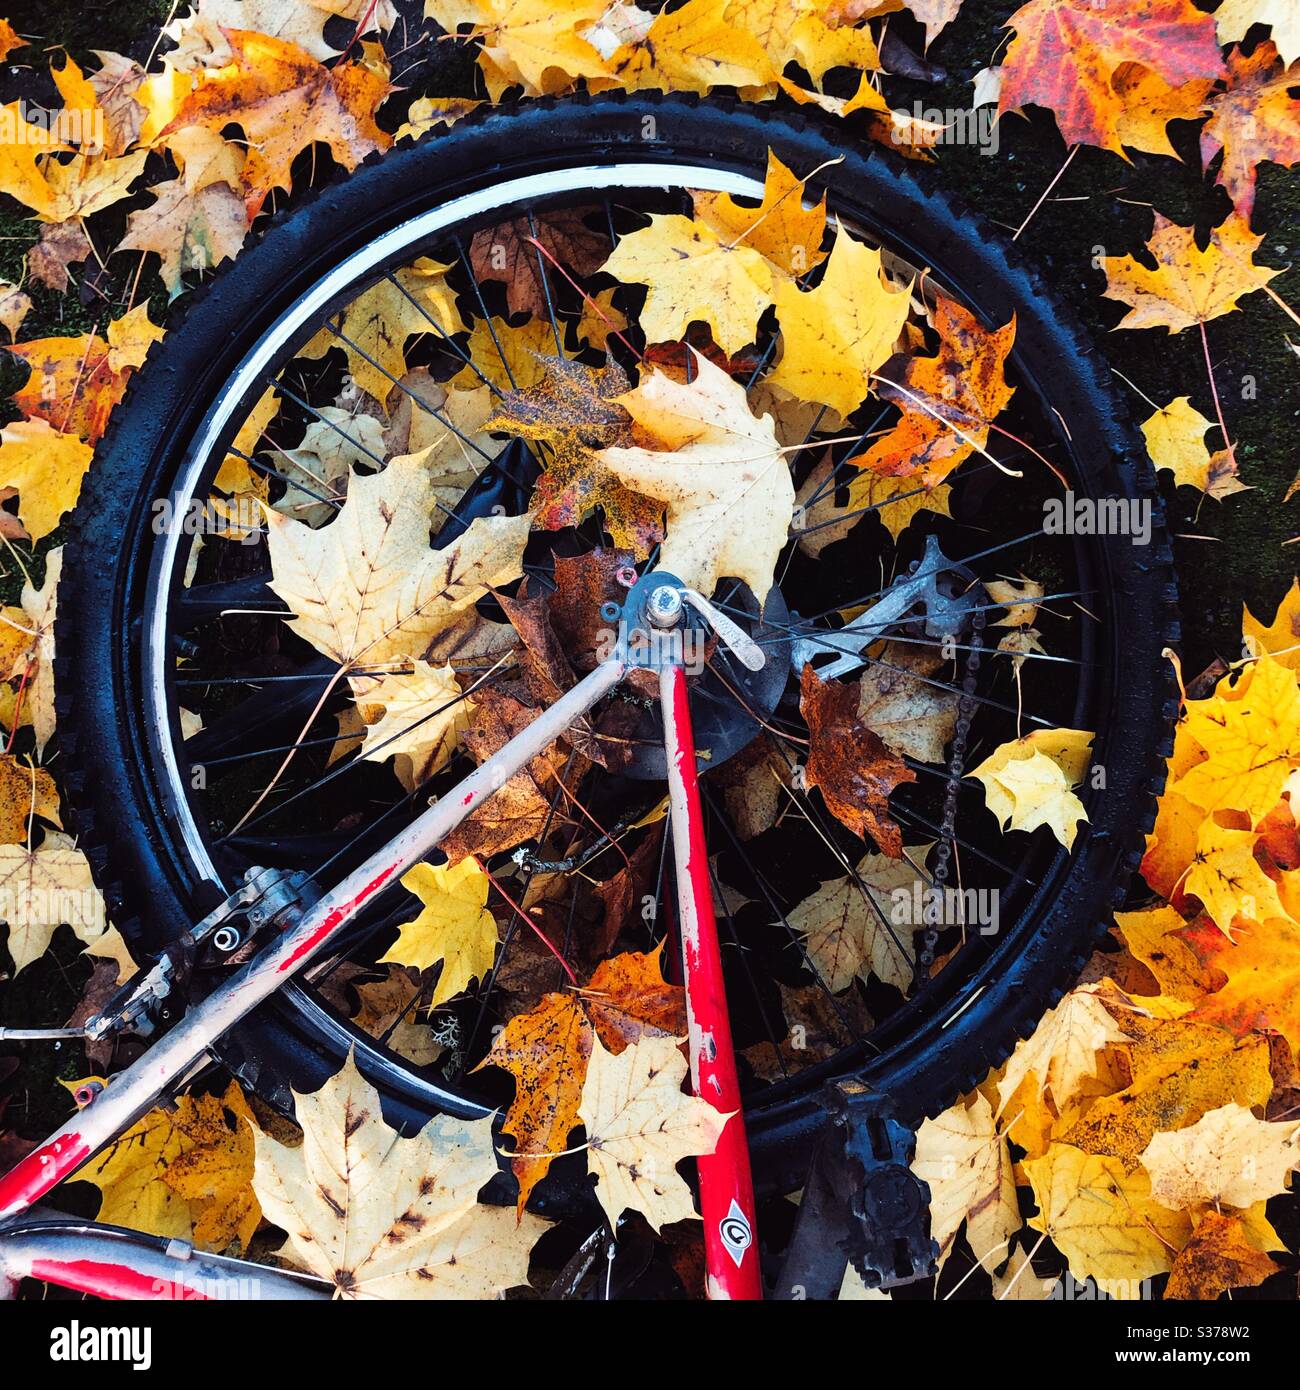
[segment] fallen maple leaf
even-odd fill
[[[1084,805],[1070,789],[1080,783],[1086,774],[1093,735],[1083,730],[1035,730],[1026,737],[1001,744],[988,758],[966,775],[983,783],[986,804],[1004,828],[1031,831],[1046,824],[1061,843],[1071,849],[1080,823],[1088,821]]]
[[[19,844],[28,842],[31,816],[38,816],[60,826],[58,792],[48,770],[21,761],[9,752],[0,756],[0,844]]]
[[[29,295],[14,285],[4,282],[0,286],[0,322],[8,331],[12,342],[32,307],[32,301]]]
[[[284,1252],[302,1267],[322,1277],[341,1298],[489,1298],[527,1281],[529,1250],[548,1225],[532,1215],[478,1204],[477,1193],[497,1172],[491,1117],[472,1122],[437,1115],[413,1138],[401,1138],[383,1121],[378,1093],[360,1075],[351,1056],[342,1069],[313,1094],[295,1093],[295,1111],[304,1136],[300,1147],[290,1147],[257,1130],[253,1185],[267,1218],[289,1234]]]
[[[1290,916],[1276,917],[1260,923],[1242,924],[1230,941],[1218,927],[1203,919],[1184,928],[1179,936],[1192,949],[1200,963],[1226,977],[1222,986],[1199,1001],[1187,1017],[1218,1025],[1245,1040],[1255,1031],[1275,1032],[1286,1038],[1293,1049],[1300,1049],[1300,926]],[[1235,1098],[1249,1104],[1260,1103],[1266,1096],[1238,1094]]]
[[[732,354],[755,340],[758,320],[773,301],[774,274],[771,264],[753,246],[722,237],[708,222],[675,214],[652,215],[649,225],[622,238],[600,270],[625,283],[642,283],[649,287],[640,322],[648,341],[673,341],[682,338],[693,320],[708,324],[719,347]]]
[[[498,942],[497,922],[486,906],[490,884],[487,874],[474,858],[466,858],[455,864],[435,866],[420,863],[402,876],[401,884],[424,905],[417,918],[398,926],[398,939],[379,961],[411,966],[422,972],[441,961],[442,967],[431,1002],[435,1008],[466,989],[472,979],[486,979],[492,967]]]
[[[866,980],[870,974],[906,993],[913,980],[912,934],[923,925],[923,915],[914,911],[917,887],[925,888],[925,873],[914,865],[923,864],[929,846],[912,847],[911,857],[892,858],[884,854],[866,854],[851,875],[825,883],[788,913],[789,924],[804,935],[808,963],[833,994],[845,990],[856,976]],[[899,910],[901,895],[904,911]]]
[[[40,540],[58,526],[63,515],[75,505],[83,477],[93,457],[93,450],[76,435],[55,430],[44,418],[19,420],[0,431],[0,485],[18,489],[20,517],[27,534],[34,540]]]
[[[828,22],[824,5],[816,0],[729,0],[725,10],[726,20],[755,39],[768,57],[777,75],[795,61],[808,72],[819,87],[827,70],[842,67],[873,70],[881,65],[874,40],[869,30],[842,23],[835,26]]]
[[[1193,1004],[1226,982],[1222,973],[1205,967],[1181,934],[1187,923],[1180,912],[1168,905],[1140,911],[1116,914],[1116,921],[1123,939],[1131,954],[1145,965],[1155,978],[1163,996]]]
[[[1176,1129],[1196,1122],[1207,1112],[1233,1101],[1249,1105],[1264,1104],[1272,1090],[1267,1039],[1257,1036],[1234,1037],[1230,1032],[1201,1021],[1196,1013],[1172,1019],[1144,1019],[1134,1014],[1133,1023],[1140,1035],[1126,1047],[1131,1083],[1094,1101],[1059,1137],[1066,1143],[1092,1154],[1111,1155],[1131,1171],[1139,1166],[1142,1154],[1158,1130]]]
[[[1136,62],[1173,85],[1222,75],[1223,67],[1212,17],[1197,10],[1190,0],[1121,0],[1100,8],[1088,0],[1030,0],[1005,21],[1017,33],[1003,60],[999,113],[1034,104],[1052,110],[1066,143],[1084,142],[1122,153],[1118,124],[1125,105],[1112,86],[1113,73],[1124,63]]]
[[[78,336],[37,339],[7,347],[6,351],[28,363],[32,374],[12,399],[28,419],[45,419],[55,430],[78,436],[93,446],[103,434],[110,413],[122,397],[131,372],[143,364],[151,346],[164,335],[149,319],[147,303],[110,322],[105,339],[96,332]]]
[[[444,279],[451,266],[423,257],[378,282],[349,302],[340,317],[336,333],[324,327],[300,355],[317,358],[336,345],[347,354],[350,373],[358,386],[383,406],[406,375],[406,341],[412,336],[432,333],[438,338],[449,338],[465,329],[452,291]]]
[[[935,305],[934,318],[941,345],[935,357],[906,357],[899,379],[878,382],[880,396],[900,406],[904,414],[896,426],[865,453],[850,461],[857,467],[880,474],[907,477],[933,488],[975,451],[984,452],[992,421],[1007,405],[1013,393],[1004,377],[1004,365],[1015,338],[1015,318],[993,332],[986,332],[971,313],[944,296]]]
[[[609,234],[589,228],[586,219],[599,210],[593,207],[578,207],[536,217],[505,221],[475,233],[469,248],[470,262],[477,280],[497,280],[505,283],[507,304],[511,314],[548,315],[551,280],[557,276],[551,262],[559,262],[571,276],[588,276],[598,269],[608,253]]]
[[[1203,822],[1197,834],[1196,849],[1184,883],[1184,892],[1202,901],[1207,914],[1225,934],[1231,936],[1234,923],[1239,917],[1256,922],[1286,915],[1275,883],[1264,871],[1254,855],[1259,835],[1255,831],[1223,827],[1211,817]]]
[[[835,242],[818,284],[811,290],[800,290],[793,280],[783,279],[776,285],[775,300],[782,333],[782,357],[771,375],[772,383],[803,399],[824,404],[847,416],[862,402],[871,387],[871,375],[891,354],[909,313],[911,287],[895,290],[883,276],[879,251],[851,238],[838,224]]]
[[[1212,230],[1204,250],[1197,246],[1194,228],[1177,226],[1155,213],[1153,232],[1145,247],[1157,263],[1154,271],[1131,256],[1102,258],[1108,285],[1103,297],[1119,300],[1132,307],[1117,327],[1130,329],[1164,327],[1174,334],[1239,308],[1238,297],[1262,289],[1279,271],[1253,264],[1252,257],[1264,238],[1252,234],[1242,217],[1234,216]]]
[[[155,200],[149,207],[133,212],[128,219],[128,231],[116,250],[155,253],[161,258],[161,277],[172,300],[184,290],[182,278],[185,272],[204,273],[239,253],[249,226],[244,201],[230,184],[215,181],[193,192],[182,178],[151,187]]]
[[[1207,812],[1228,809],[1243,812],[1254,826],[1274,807],[1291,770],[1300,764],[1300,697],[1294,672],[1265,653],[1248,669],[1236,688],[1187,703],[1185,728],[1207,756],[1172,783],[1172,790]]]
[[[602,509],[605,527],[616,546],[644,559],[662,536],[662,505],[625,487],[603,462],[600,449],[631,442],[630,415],[619,399],[630,387],[625,372],[614,362],[599,370],[557,356],[546,357],[544,378],[533,387],[503,393],[496,413],[486,424],[486,429],[505,431],[541,445],[540,457],[545,469],[537,483],[532,501],[535,523],[548,531],[576,525],[596,506]]]
[[[1269,25],[1271,31],[1271,39],[1288,67],[1300,57],[1300,11],[1288,0],[1224,0],[1214,15],[1220,42],[1224,44],[1242,41],[1253,24]]]
[[[889,816],[888,797],[899,784],[916,781],[916,775],[864,722],[860,713],[860,690],[853,683],[822,681],[811,665],[805,665],[801,678],[801,711],[810,732],[810,748],[805,773],[807,786],[820,788],[828,810],[859,836],[870,834],[887,856],[896,859],[902,856],[901,830]]]
[[[1295,672],[1300,672],[1300,579],[1293,579],[1292,586],[1277,606],[1272,622],[1267,626],[1243,606],[1243,640],[1251,656],[1266,651],[1280,664]]]
[[[742,26],[728,21],[726,0],[690,0],[673,10],[661,9],[647,29],[639,19],[633,19],[618,37],[624,40],[608,54],[608,67],[620,86],[630,90],[692,91],[702,95],[717,85],[744,88],[762,87],[776,76],[770,60],[754,36]],[[598,29],[587,33],[593,42],[599,42]]]
[[[154,1108],[77,1174],[79,1179],[95,1184],[103,1194],[97,1219],[153,1235],[193,1242],[199,1249],[222,1252],[234,1241],[247,1248],[262,1216],[252,1188],[254,1149],[251,1112],[237,1083],[232,1081],[223,1095],[179,1096],[173,1108]]]
[[[1174,1253],[1186,1243],[1192,1226],[1186,1214],[1172,1211],[1151,1199],[1148,1179],[1143,1171],[1127,1173],[1117,1158],[1085,1153],[1068,1143],[1053,1143],[1042,1157],[1025,1160],[1022,1166],[1032,1188],[1039,1212],[1029,1218],[1030,1226],[1048,1236],[1069,1264],[1070,1271],[1078,1281],[1094,1278],[1099,1288],[1115,1297],[1137,1298],[1140,1281],[1170,1270]]]
[[[800,276],[820,264],[826,253],[821,250],[826,224],[826,195],[814,207],[804,207],[804,180],[799,178],[769,149],[763,197],[759,207],[740,206],[729,193],[697,192],[693,194],[695,218],[708,225],[729,244],[744,244],[759,252],[776,270],[790,276]]]
[[[1228,55],[1227,89],[1209,98],[1210,117],[1201,134],[1201,155],[1207,165],[1222,149],[1223,161],[1215,181],[1225,187],[1237,214],[1248,223],[1254,210],[1257,167],[1264,162],[1290,166],[1300,162],[1300,102],[1289,95],[1297,80],[1296,74],[1288,74],[1273,44],[1265,41],[1249,57],[1236,50]]]
[[[998,1082],[998,1113],[1004,1113],[1024,1081],[1033,1074],[1040,1092],[1050,1098],[1058,1114],[1064,1112],[1084,1084],[1099,1074],[1099,1054],[1111,1046],[1127,1042],[1128,1036],[1105,1007],[1095,987],[1081,986],[1068,993],[1060,1003],[1045,1013],[1029,1038],[1019,1041]]]
[[[398,672],[379,677],[353,676],[348,679],[365,724],[365,737],[357,756],[379,761],[396,758],[394,772],[410,792],[424,784],[452,758],[469,723],[474,704],[462,691],[451,665],[437,666],[417,660],[410,672]]]
[[[497,1034],[482,1066],[492,1064],[513,1074],[517,1091],[501,1127],[517,1141],[511,1164],[519,1184],[518,1209],[522,1212],[531,1192],[580,1122],[579,1109],[593,1043],[597,1036],[614,1056],[643,1036],[679,1037],[687,1027],[683,989],[666,983],[661,974],[662,947],[645,954],[629,952],[600,963],[585,988],[571,993],[547,993],[533,1009],[515,1015]]]
[[[697,352],[692,383],[678,383],[656,370],[634,390],[618,398],[631,415],[640,447],[603,449],[599,460],[627,486],[667,504],[667,535],[659,556],[659,566],[708,596],[723,576],[744,580],[761,604],[772,586],[775,564],[789,534],[795,495],[788,464],[778,444],[771,416],[755,417],[747,403],[745,389]]]
[[[868,664],[860,679],[859,716],[863,723],[883,740],[887,747],[899,756],[937,764],[943,761],[945,748],[954,731],[957,719],[959,696],[929,679],[944,664],[939,654],[922,647],[900,643],[887,643],[881,653]]]
[[[1189,1299],[1212,1301],[1228,1290],[1255,1286],[1283,1268],[1253,1244],[1240,1216],[1208,1210],[1201,1215],[1191,1236],[1174,1261],[1164,1293],[1165,1299]],[[1283,1248],[1278,1240],[1272,1248]]]
[[[917,1130],[915,1154],[910,1166],[914,1174],[928,1185],[930,1193],[930,1236],[939,1244],[939,1268],[951,1253],[958,1232],[965,1222],[968,1243],[981,1261],[1004,1249],[1022,1223],[1006,1136],[1000,1132],[992,1109],[986,1097],[977,1093],[968,1102],[960,1100],[936,1118],[927,1118]]]
[[[197,71],[171,119],[157,137],[164,146],[171,135],[190,126],[201,126],[218,133],[231,123],[241,126],[250,142],[244,172],[245,198],[251,220],[273,188],[291,188],[291,166],[298,153],[317,140],[328,145],[336,161],[351,171],[367,156],[388,146],[391,138],[375,124],[374,110],[388,93],[388,81],[356,62],[327,69],[294,43],[242,29],[223,29],[232,56],[229,64]]]
[[[21,596],[21,606],[0,611],[0,680],[12,683],[0,686],[0,719],[12,728],[17,722],[33,725],[39,755],[54,734],[55,720],[53,667],[55,647],[54,636],[58,585],[61,574],[63,547],[47,552],[45,581],[39,590],[30,578],[25,581]],[[13,681],[22,690],[21,701],[13,689]]]
[[[570,796],[586,765],[576,754],[567,755],[557,741],[473,810],[440,846],[453,864],[472,854],[484,859],[539,836],[555,819],[555,806],[568,789]],[[481,765],[536,719],[542,710],[519,697],[526,693],[489,685],[476,692],[474,713],[463,737],[464,746]]]
[[[1141,426],[1151,459],[1158,469],[1169,469],[1173,474],[1175,485],[1193,486],[1217,500],[1248,489],[1238,481],[1235,461],[1225,459],[1225,451],[1211,455],[1204,442],[1204,433],[1213,424],[1191,405],[1187,395],[1176,398],[1148,418]]]
[[[684,1158],[712,1153],[730,1115],[721,1113],[706,1100],[684,1094],[681,1088],[688,1069],[677,1038],[647,1035],[631,1043],[617,1056],[594,1038],[578,1114],[586,1130],[588,1167],[596,1176],[596,1195],[612,1224],[626,1211],[640,1212],[656,1232],[665,1224],[696,1217],[690,1190],[674,1168]]]
[[[428,538],[433,511],[432,483],[418,455],[393,460],[383,472],[351,479],[347,500],[332,523],[318,531],[266,509],[267,533],[273,576],[269,586],[290,606],[294,631],[346,669],[362,661],[368,666],[427,656],[435,638],[452,627],[489,588],[519,577],[529,526],[528,516],[479,518],[445,547],[432,551]]]
[[[0,844],[0,909],[8,926],[8,948],[16,974],[44,954],[58,926],[67,923],[82,941],[90,941],[105,929],[104,907],[85,856],[69,836],[50,830],[34,849],[25,844]]]
[[[1208,1205],[1246,1209],[1286,1190],[1288,1176],[1300,1160],[1300,1128],[1294,1123],[1264,1123],[1248,1107],[1233,1102],[1205,1113],[1196,1123],[1178,1131],[1156,1133],[1139,1158],[1150,1177],[1152,1198],[1176,1210]]]

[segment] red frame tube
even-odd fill
[[[753,1187],[714,911],[685,674],[680,666],[667,666],[660,672],[660,695],[663,712],[683,970],[686,999],[692,1085],[695,1093],[723,1112],[733,1112],[713,1153],[697,1160],[705,1244],[707,1294],[712,1299],[761,1300],[763,1295],[759,1264]]]

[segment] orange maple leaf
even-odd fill
[[[1223,159],[1216,181],[1226,188],[1238,214],[1248,221],[1253,212],[1258,164],[1265,161],[1288,166],[1300,162],[1300,104],[1289,93],[1299,79],[1280,64],[1274,43],[1265,41],[1249,57],[1234,49],[1228,57],[1228,88],[1208,101],[1211,115],[1201,135],[1201,155],[1207,165],[1222,149]]]
[[[662,946],[649,954],[629,952],[602,962],[581,992],[546,994],[532,1010],[514,1016],[498,1034],[484,1063],[507,1069],[516,1079],[516,1094],[501,1128],[516,1139],[516,1154],[511,1164],[519,1183],[518,1211],[522,1212],[532,1190],[548,1170],[555,1154],[564,1148],[570,1131],[579,1124],[578,1109],[595,1036],[615,1055],[643,1036],[682,1036],[686,1029],[684,992],[663,980],[661,969]]]
[[[195,73],[197,83],[158,138],[165,146],[170,135],[196,125],[219,133],[229,124],[241,125],[250,143],[243,178],[250,219],[257,213],[272,188],[291,188],[291,165],[298,154],[317,140],[328,145],[337,161],[350,171],[370,154],[388,147],[392,139],[376,125],[373,112],[390,91],[388,80],[357,62],[327,69],[295,44],[250,31],[222,29],[234,57],[228,65]]]
[[[1015,319],[990,333],[971,314],[948,298],[940,298],[935,308],[935,324],[941,339],[937,356],[908,359],[898,385],[886,381],[878,384],[879,395],[903,407],[903,417],[889,434],[877,441],[867,453],[850,462],[886,476],[911,476],[920,472],[927,487],[935,487],[974,451],[985,447],[991,422],[1008,403],[1014,389],[1006,384],[1003,367],[1015,337]]]
[[[1196,9],[1190,0],[1114,0],[1102,7],[1090,0],[1032,0],[1012,15],[1005,25],[1017,32],[1005,58],[999,106],[1000,113],[1034,104],[1052,110],[1065,141],[1092,144],[1123,153],[1119,125],[1127,107],[1111,83],[1117,68],[1125,62],[1137,62],[1173,86],[1196,79],[1222,76],[1223,68],[1213,17]]]

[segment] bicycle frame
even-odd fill
[[[146,1248],[146,1236],[131,1245],[132,1264],[105,1258],[98,1236],[113,1229],[78,1221],[72,1231],[17,1219],[123,1132],[203,1061],[218,1038],[328,947],[351,920],[408,869],[425,857],[469,815],[622,681],[630,665],[620,649],[333,889],[180,1020],[92,1101],[0,1180],[0,1285],[27,1275],[104,1297],[175,1297],[146,1291],[155,1283],[167,1288],[196,1286],[190,1259]],[[752,1185],[712,902],[685,675],[680,664],[660,667],[660,690],[668,765],[669,796],[693,1089],[718,1110],[733,1113],[713,1154],[698,1161],[709,1297],[761,1299]],[[272,1287],[266,1267],[228,1260]],[[318,1295],[285,1292],[280,1275],[269,1297]],[[117,1231],[114,1252],[126,1244]]]

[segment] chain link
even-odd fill
[[[972,716],[977,704],[975,693],[981,661],[986,616],[982,608],[976,608],[971,615],[973,629],[970,638],[961,695],[958,702],[956,726],[946,776],[944,808],[932,877],[936,910],[944,899],[944,891],[949,875],[958,798]],[[933,965],[940,929],[939,922],[931,922],[926,928],[918,961],[918,974]]]

